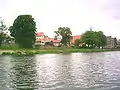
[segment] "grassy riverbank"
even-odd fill
[[[33,49],[25,49],[21,48],[23,49],[19,48],[12,48],[8,47],[10,48],[0,48],[0,55],[27,55],[42,54],[57,53],[64,53],[62,54],[71,53],[81,52],[84,53],[95,52],[99,52],[114,51],[119,51],[120,49],[82,49],[68,48],[63,47],[65,48],[47,48]]]

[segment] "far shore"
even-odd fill
[[[6,49],[0,49],[0,55],[27,55],[42,54],[48,54],[52,53],[56,54],[59,53],[57,54],[62,53],[64,54],[69,53],[78,53],[79,52],[84,53],[99,52],[115,51],[120,51],[120,49],[82,49],[68,48],[52,48],[48,49],[44,48],[46,49],[12,49],[14,50]]]

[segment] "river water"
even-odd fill
[[[73,90],[120,90],[120,51],[115,51],[117,52],[108,52],[88,53],[82,53],[62,54],[51,54],[39,55],[19,57],[13,56],[0,56],[0,90],[68,90],[66,89]]]

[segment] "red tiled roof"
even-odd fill
[[[60,43],[62,41],[58,40],[54,40],[51,42],[56,43]]]
[[[44,36],[44,33],[42,32],[38,32],[37,31],[36,36]]]
[[[36,39],[36,41],[44,41],[49,42],[50,41],[49,38],[39,38],[41,39]]]
[[[54,43],[58,43],[62,41],[60,40],[54,40],[54,38],[39,38],[41,39],[37,39],[36,42],[42,41],[51,42],[52,41]]]
[[[49,38],[49,40],[55,43],[58,43],[62,41],[60,40],[54,40],[54,38]]]
[[[50,41],[53,41],[55,39],[53,38],[49,38]]]
[[[76,39],[80,39],[80,35],[75,35],[77,36],[72,36],[71,44],[72,43],[74,43]]]

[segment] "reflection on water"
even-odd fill
[[[15,57],[11,59],[12,65],[10,74],[11,72],[12,74],[11,73],[12,81],[10,82],[13,82],[15,88],[17,88],[17,90],[21,90],[25,88],[28,90],[34,90],[36,87],[36,81],[37,83],[36,78],[36,71],[35,66],[36,68],[35,63],[35,59],[34,61],[33,57]]]
[[[45,90],[63,88],[80,88],[92,90],[95,89],[95,90],[99,90],[103,88],[108,88],[119,87],[120,85],[120,64],[119,66],[120,60],[120,52],[106,52],[102,53],[82,53],[64,54],[66,55],[60,54],[49,54],[41,55],[29,56],[21,57],[5,56],[1,56],[0,59],[0,90]]]

